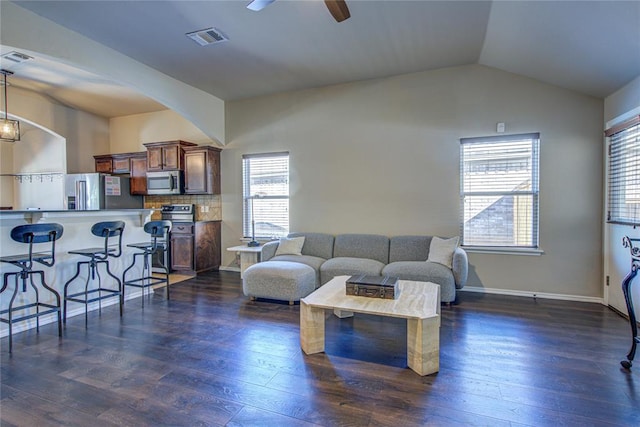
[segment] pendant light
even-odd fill
[[[13,72],[4,69],[0,70],[3,75],[4,97],[4,118],[0,120],[0,140],[5,141],[14,142],[20,140],[20,130],[19,121],[15,120],[8,119],[7,96],[7,76],[13,74]]]

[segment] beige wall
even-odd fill
[[[216,143],[190,122],[176,112],[167,110],[157,112],[110,118],[110,153],[145,151],[144,143],[177,140],[182,140],[196,143],[200,145],[216,145]]]
[[[11,100],[10,112],[18,118],[27,120],[66,140],[66,164],[54,165],[49,165],[51,170],[73,173],[93,172],[95,169],[93,155],[102,154],[109,152],[109,124],[108,119],[70,108],[52,101],[48,97],[12,86],[10,96]]]
[[[602,177],[601,126],[604,105],[600,100],[548,85],[523,77],[482,66],[465,66],[289,93],[227,103],[227,145],[222,153],[222,181],[223,247],[237,245],[241,236],[241,154],[277,151],[290,151],[291,183],[290,219],[292,231],[312,231],[332,233],[427,234],[450,236],[459,234],[459,138],[494,135],[497,122],[506,122],[507,133],[541,132],[540,243],[545,253],[541,257],[470,253],[471,272],[468,286],[592,297],[602,297],[600,282],[602,253],[601,236]],[[231,265],[234,254],[223,252],[223,265]]]
[[[621,288],[621,284],[625,276],[631,271],[631,256],[628,248],[623,248],[622,239],[625,235],[632,238],[640,238],[640,230],[631,226],[608,224],[604,224],[605,237],[604,242],[604,274],[603,285],[605,289],[605,298],[607,303],[623,313],[627,313],[626,305]],[[605,99],[605,125],[623,121],[632,114],[640,115],[640,76],[627,85]],[[634,283],[631,287],[632,295],[636,312],[640,314],[640,287],[637,283],[640,278],[636,278]],[[606,276],[609,276],[610,285],[606,288]]]

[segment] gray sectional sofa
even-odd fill
[[[249,275],[249,282],[262,283],[260,275],[269,270],[269,262],[279,261],[278,267],[286,266],[283,262],[291,262],[300,263],[312,268],[315,275],[315,289],[337,276],[358,274],[395,276],[403,280],[425,281],[440,284],[441,302],[451,303],[456,299],[456,290],[462,288],[466,283],[468,271],[468,259],[464,250],[457,247],[453,253],[451,268],[439,263],[428,261],[432,236],[397,236],[391,237],[369,234],[349,234],[333,235],[321,233],[290,233],[289,238],[304,236],[304,244],[299,255],[290,254],[276,255],[279,242],[275,241],[265,244],[262,251],[262,262],[251,266],[245,273],[245,278]],[[273,294],[262,294],[245,281],[243,287],[247,296],[268,297],[279,299],[291,299],[278,297],[277,291]],[[309,274],[311,269],[306,269]]]

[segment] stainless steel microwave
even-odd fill
[[[175,170],[173,171],[147,172],[146,176],[147,178],[147,195],[161,195],[184,194],[184,185],[183,172]]]

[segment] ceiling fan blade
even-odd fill
[[[325,3],[329,11],[334,18],[338,22],[342,22],[350,17],[350,13],[345,0],[325,0]]]
[[[254,0],[246,6],[249,9],[255,11],[259,11],[275,1],[276,0]]]

